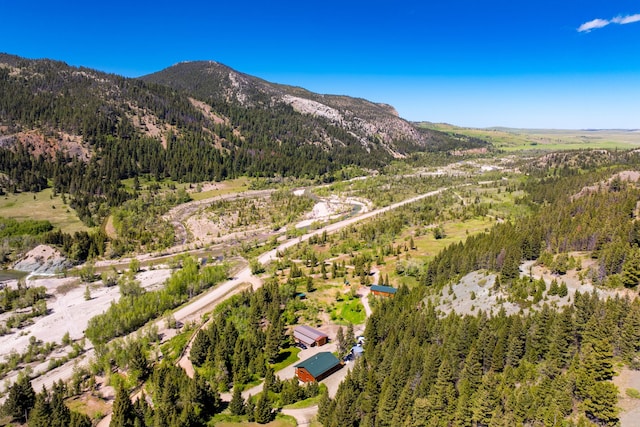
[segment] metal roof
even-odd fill
[[[340,364],[340,360],[330,352],[321,352],[301,362],[293,367],[300,368],[304,368],[315,378],[330,370]]]
[[[294,331],[294,338],[298,340],[307,345],[313,345],[315,342],[315,340],[311,338],[306,335],[295,330]]]
[[[397,289],[389,286],[375,285],[370,286],[371,291],[375,291],[380,292],[394,294],[397,292]]]
[[[294,335],[297,333],[301,334],[313,340],[313,342],[321,338],[328,338],[328,336],[324,333],[308,326],[304,325],[299,325],[294,328]]]

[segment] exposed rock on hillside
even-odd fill
[[[56,249],[47,245],[39,245],[30,251],[20,260],[14,264],[12,268],[19,271],[30,272],[34,274],[48,275],[57,273],[70,266],[70,262]]]
[[[144,81],[166,85],[178,90],[186,91],[193,97],[207,102],[220,103],[227,103],[244,108],[269,109],[284,105],[291,107],[296,113],[313,118],[308,120],[304,127],[314,130],[319,137],[314,141],[306,141],[312,145],[322,140],[326,147],[349,146],[349,138],[356,140],[361,148],[368,152],[373,149],[381,149],[396,158],[449,139],[445,134],[433,131],[418,130],[414,125],[399,117],[397,112],[392,106],[349,96],[316,94],[303,88],[268,82],[259,78],[238,72],[224,65],[211,61],[194,61],[180,63],[159,72],[142,77]],[[341,129],[342,133],[336,131],[330,127]]]

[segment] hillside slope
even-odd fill
[[[365,148],[370,149],[377,144],[396,157],[407,154],[411,151],[424,149],[433,133],[419,131],[410,123],[400,118],[394,108],[388,105],[374,103],[363,99],[344,96],[315,94],[302,88],[272,83],[234,70],[224,65],[211,61],[196,61],[180,63],[159,72],[141,78],[145,81],[158,83],[182,90],[201,100],[215,104],[228,104],[237,108],[252,109],[281,108],[288,106],[303,117],[305,125],[314,127],[321,142],[330,144],[340,143],[347,144],[351,142],[332,135],[329,127],[336,127],[343,130]]]

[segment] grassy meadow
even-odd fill
[[[16,194],[6,194],[0,197],[0,216],[20,220],[30,219],[37,220],[49,220],[54,227],[59,227],[63,232],[70,233],[89,229],[80,221],[75,211],[63,202],[60,195],[54,196],[51,187],[38,193],[32,193],[28,192]]]
[[[495,148],[506,151],[521,151],[525,150],[538,151],[550,151],[584,149],[631,149],[640,147],[640,131],[636,130],[565,130],[543,129],[489,128],[483,129],[463,128],[445,124],[426,123],[421,126],[451,134],[458,134],[481,139],[491,143]]]

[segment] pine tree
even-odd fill
[[[348,426],[356,426],[359,418],[355,405],[357,394],[357,387],[351,376],[346,377],[335,397],[335,404],[331,419],[330,425],[350,427]],[[389,414],[389,418],[391,418],[393,414]]]
[[[591,343],[587,343],[583,344],[582,353],[582,366],[588,376],[592,378],[596,381],[603,381],[612,379],[614,374],[613,363],[613,352],[612,347],[608,340],[596,340]]]
[[[35,394],[28,376],[24,375],[19,375],[17,380],[9,389],[8,395],[4,405],[4,410],[10,415],[16,419],[23,421],[25,421],[28,414],[35,404]]]
[[[209,335],[205,330],[199,330],[192,344],[191,351],[189,356],[192,363],[196,366],[202,366],[202,365],[206,359],[211,343],[209,339]]]
[[[276,392],[276,379],[274,371],[272,367],[268,366],[266,370],[266,373],[264,379],[263,385],[263,389],[269,392],[269,391]]]
[[[201,427],[205,425],[199,416],[195,405],[188,401],[184,403],[184,404],[177,423],[174,423],[175,426],[184,427]]]
[[[250,394],[247,398],[245,408],[245,413],[249,422],[253,422],[255,421],[255,417],[256,405],[254,401],[251,396]]]
[[[349,351],[352,346],[356,343],[356,339],[354,330],[354,326],[351,322],[347,325],[347,329],[344,337],[347,345],[347,351]]]
[[[227,389],[228,385],[230,382],[229,371],[228,367],[223,350],[220,346],[215,348],[215,352],[213,365],[215,369],[215,380],[217,385],[223,389]]]
[[[625,287],[631,288],[637,286],[640,282],[640,249],[637,248],[639,247],[635,247],[626,254],[625,260],[622,266],[622,281]]]
[[[275,363],[278,358],[279,354],[280,346],[284,339],[284,328],[282,327],[280,317],[278,317],[278,320],[268,326],[267,330],[265,350],[264,351],[266,357],[269,363]]]
[[[608,381],[598,381],[589,388],[588,397],[583,401],[581,406],[589,418],[597,420],[599,425],[610,426],[614,426],[618,425],[618,416],[617,401],[618,389],[614,384]]]
[[[221,406],[221,402],[219,394],[212,388],[207,380],[195,371],[193,379],[189,382],[189,386],[186,392],[186,400],[193,404],[194,409],[196,412],[203,420],[219,411]]]
[[[147,379],[150,373],[151,369],[148,362],[147,358],[142,349],[142,344],[138,341],[134,341],[129,347],[129,368],[136,374],[139,381],[143,381]]]
[[[329,397],[326,388],[321,392],[318,404],[318,421],[324,426],[328,426],[330,421],[331,416],[334,411],[335,403]]]
[[[240,415],[244,413],[245,407],[245,403],[242,397],[242,391],[239,383],[234,384],[232,398],[229,405],[229,409],[232,415]]]
[[[502,372],[505,365],[505,358],[506,348],[505,350],[506,342],[506,338],[503,333],[498,339],[495,346],[492,356],[491,361],[491,369],[495,372]]]
[[[446,358],[440,366],[436,380],[431,392],[428,397],[430,415],[434,418],[438,420],[441,425],[447,425],[452,417],[454,412],[457,399],[457,394],[454,385],[454,381],[453,372],[450,364]]]
[[[568,294],[568,289],[566,283],[563,281],[560,285],[558,289],[558,296],[561,298],[563,298],[567,296]]]
[[[153,424],[153,410],[147,402],[146,397],[143,391],[141,395],[134,404],[135,419],[134,426],[139,427],[143,427],[148,424],[149,426]]]
[[[49,403],[49,399],[50,397],[48,392],[44,386],[42,391],[36,395],[35,402],[33,409],[29,412],[29,427],[49,427],[51,419],[51,409]]]
[[[134,427],[135,414],[134,409],[128,394],[122,385],[117,388],[113,408],[111,421],[109,425],[111,427]]]
[[[69,423],[69,427],[91,427],[92,423],[91,419],[88,415],[72,411],[71,410],[70,422]],[[139,426],[144,427],[144,425]]]
[[[51,421],[50,425],[53,427],[66,427],[70,424],[71,414],[69,408],[65,405],[64,400],[66,393],[66,386],[60,381],[54,384],[50,403],[51,411]]]
[[[386,426],[391,427],[392,420],[394,411],[398,401],[399,395],[403,390],[399,389],[398,379],[390,376],[383,382],[380,394],[380,398],[378,404],[376,416],[376,421],[379,426]],[[355,408],[349,408],[352,412]]]
[[[417,398],[414,403],[413,410],[411,417],[411,427],[425,427],[429,425],[429,419],[431,418],[430,403],[427,398]]]
[[[490,372],[484,376],[483,381],[479,388],[473,397],[472,410],[472,420],[481,425],[490,425],[494,411],[499,405],[499,397],[498,382],[496,374]]]
[[[401,426],[405,424],[405,422],[410,421],[411,417],[412,404],[414,396],[413,395],[413,391],[410,383],[407,383],[400,394],[399,400],[394,411],[393,417],[390,423],[394,426]]]
[[[300,387],[298,379],[294,377],[288,380],[284,380],[282,383],[282,389],[280,395],[280,401],[281,405],[288,405],[294,403],[304,396],[304,391],[302,387]]]
[[[640,351],[640,303],[639,305],[636,299],[631,306],[629,312],[626,317],[622,329],[621,354],[625,361],[629,364],[632,369],[636,369],[640,368],[640,359],[638,356],[638,351]]]
[[[337,342],[337,349],[339,357],[341,357],[345,355],[347,351],[347,346],[346,339],[344,333],[343,327],[340,327],[337,332],[336,336]]]
[[[268,395],[268,390],[263,386],[263,390],[258,399],[254,412],[254,417],[256,422],[260,424],[264,424],[268,423],[272,420],[273,416],[271,405]]]

